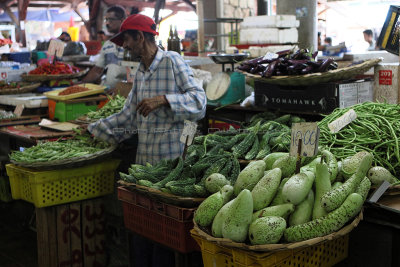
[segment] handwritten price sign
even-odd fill
[[[344,114],[334,121],[328,124],[328,128],[330,129],[331,133],[336,133],[349,124],[357,118],[357,116],[356,112],[352,109],[351,109]]]
[[[316,123],[294,123],[292,126],[291,138],[290,155],[293,156],[297,156],[298,151],[299,147],[300,139],[302,144],[301,147],[300,156],[311,157],[317,154],[318,150],[319,132],[319,128]]]
[[[192,142],[197,130],[197,123],[186,120],[184,122],[184,128],[182,134],[180,138],[180,142],[185,144],[187,138],[187,144],[188,146],[192,144]]]

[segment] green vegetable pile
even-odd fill
[[[231,153],[222,151],[210,151],[206,153],[202,145],[193,145],[188,147],[185,160],[180,157],[173,160],[162,160],[154,166],[150,164],[143,165],[133,164],[128,170],[128,174],[120,173],[121,179],[125,181],[161,190],[161,191],[187,197],[205,197],[209,195],[205,188],[205,179],[214,173],[223,173],[231,183],[234,183],[240,171],[240,166],[238,161]]]
[[[287,152],[290,148],[291,128],[292,123],[302,122],[306,121],[299,117],[288,114],[277,117],[274,113],[268,112],[263,112],[252,117],[249,124],[243,129],[237,130],[233,129],[217,132],[203,136],[195,137],[194,144],[203,144],[206,150],[221,150],[230,152],[239,159],[253,160],[256,159],[262,159],[271,152]]]
[[[289,125],[295,122],[305,121],[297,116],[285,115],[278,117],[273,113],[269,112],[254,115],[244,130],[237,130],[232,128],[227,131],[221,131],[206,135],[195,137],[192,145],[188,147],[185,160],[163,160],[153,166],[149,164],[145,166],[133,164],[128,170],[128,174],[120,173],[121,179],[125,181],[161,190],[161,191],[187,197],[204,197],[210,194],[209,188],[212,188],[214,181],[206,181],[213,174],[217,173],[221,174],[223,178],[214,177],[210,180],[226,181],[230,184],[234,184],[240,171],[240,165],[238,159],[244,159],[248,160],[261,159],[273,151],[289,151],[290,143],[290,130]]]
[[[16,116],[13,112],[9,111],[0,110],[0,120],[3,119],[7,119],[16,117]]]
[[[108,97],[109,101],[100,109],[96,111],[90,111],[90,112],[86,114],[88,120],[92,121],[107,117],[113,114],[117,113],[121,111],[125,103],[126,98],[122,96],[118,95],[117,94],[114,98],[110,97]]]
[[[83,135],[77,135],[74,139],[60,140],[52,142],[51,141],[37,144],[36,146],[31,147],[27,148],[22,151],[13,151],[10,155],[10,159],[17,162],[32,163],[39,162],[43,162],[68,159],[79,157],[97,152],[109,147],[107,143],[93,139],[88,133]]]
[[[300,171],[296,173],[296,157],[292,157],[288,153],[276,152],[270,154],[262,160],[253,161],[240,172],[234,184],[218,182],[220,189],[211,195],[200,204],[194,215],[194,220],[198,226],[217,238],[226,238],[236,242],[257,245],[298,242],[328,235],[339,230],[346,224],[359,214],[363,204],[373,183],[379,183],[391,178],[381,171],[371,170],[373,155],[365,150],[352,155],[349,161],[343,164],[343,168],[339,168],[339,164],[334,155],[327,150],[323,150],[314,158],[305,158]],[[371,171],[375,172],[373,180],[370,174]]]
[[[400,110],[400,106],[391,104],[366,102],[344,109],[337,109],[318,123],[320,130],[319,144],[329,149],[338,158],[342,160],[362,150],[368,151],[374,155],[374,165],[379,165],[384,167],[391,171],[395,176],[400,177],[400,154],[399,150],[400,122],[399,118]],[[340,117],[351,108],[357,113],[357,118],[337,133],[331,133],[328,127],[328,124]]]

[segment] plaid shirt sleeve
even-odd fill
[[[134,90],[131,90],[123,108],[120,112],[103,119],[101,119],[93,123],[89,124],[88,131],[96,137],[109,143],[119,143],[126,139],[130,138],[136,131],[137,128],[135,120],[132,120],[132,110],[136,110],[136,94],[133,93]]]
[[[175,81],[178,87],[182,94],[167,94],[166,97],[175,116],[174,120],[179,121],[188,120],[195,121],[199,120],[205,116],[206,106],[206,96],[203,88],[202,88],[195,82],[192,70],[190,68],[178,54],[171,54],[173,62],[173,69],[175,77]]]

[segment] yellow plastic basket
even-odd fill
[[[83,167],[45,171],[41,171],[20,167],[13,164],[6,164],[7,173],[10,179],[11,192],[14,199],[22,199],[32,203],[38,208],[50,206],[88,199],[113,193],[114,187],[114,177],[115,171],[121,161],[118,160],[109,160],[98,163],[89,165]]]
[[[196,230],[192,229],[191,232],[192,237],[197,241],[201,249],[203,261],[205,267],[265,267],[301,267],[318,266],[325,267],[332,266],[348,257],[348,234],[339,238],[314,245],[307,247],[267,252],[255,252],[229,247],[222,246],[207,240],[197,234]]]

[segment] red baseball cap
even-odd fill
[[[160,34],[156,31],[156,25],[154,21],[154,20],[147,16],[139,14],[134,14],[125,19],[122,23],[118,34],[114,35],[110,40],[119,46],[123,46],[123,32],[129,30],[138,30],[144,32],[148,32],[152,34],[156,35]]]

